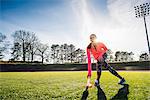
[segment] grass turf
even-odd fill
[[[12,100],[23,99],[38,100],[36,99],[45,100],[47,99],[52,100],[80,100],[82,96],[82,94],[85,89],[87,72],[1,72],[0,75],[0,99],[3,100]],[[126,80],[128,85],[129,85],[129,89],[128,100],[150,100],[150,73],[147,71],[122,71],[118,73],[123,76]],[[105,94],[108,100],[109,100],[114,97],[122,86],[118,85],[118,79],[112,75],[108,72],[102,72],[101,81],[101,87]],[[97,98],[97,88],[93,87],[89,89],[89,91],[88,100],[96,100]],[[96,79],[96,72],[93,72],[92,78],[92,82],[93,84],[95,77]]]

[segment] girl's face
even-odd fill
[[[95,35],[91,35],[90,38],[90,40],[92,43],[96,42],[96,36]]]

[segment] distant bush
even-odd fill
[[[87,68],[87,64],[49,64],[33,63],[2,63],[4,64],[0,64],[0,71],[81,71],[85,70],[86,72]],[[119,70],[149,70],[150,68],[150,61],[144,61],[140,62],[132,62],[116,63],[108,63],[116,69]],[[95,70],[96,66],[95,68],[95,63],[92,64],[92,69]],[[105,69],[107,68],[102,68]]]

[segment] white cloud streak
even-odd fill
[[[107,0],[106,10],[107,9],[108,10],[108,14],[107,15],[103,15],[100,9],[95,9],[93,8],[94,6],[90,4],[88,0],[82,0],[80,1],[76,1],[72,2],[72,4],[73,10],[77,17],[78,21],[78,25],[80,25],[80,30],[83,41],[87,43],[88,36],[92,33],[94,33],[98,35],[100,41],[102,41],[107,44],[108,47],[114,51],[120,50],[125,51],[132,51],[136,54],[138,54],[142,52],[148,52],[147,43],[145,34],[145,30],[144,23],[142,18],[135,18],[134,7],[136,5],[142,4],[146,2],[149,0]],[[150,19],[149,21],[150,16],[148,16],[147,19],[147,26],[149,35],[150,37]]]
[[[150,1],[148,0],[107,0],[107,5],[105,5],[108,12],[104,15],[102,11],[105,9],[102,7],[95,7],[94,3],[89,3],[93,1],[87,0],[67,0],[64,2],[67,2],[64,8],[59,7],[56,9],[48,7],[45,9],[41,9],[36,12],[36,13],[39,17],[33,18],[27,17],[31,20],[26,19],[25,18],[26,22],[20,21],[19,23],[18,19],[13,19],[13,23],[14,22],[18,23],[16,24],[18,25],[4,21],[2,23],[0,26],[2,26],[2,32],[5,32],[10,34],[16,30],[17,29],[26,29],[24,30],[35,32],[43,43],[47,43],[51,44],[56,43],[71,43],[75,44],[76,47],[79,47],[85,49],[89,42],[89,36],[91,33],[95,33],[98,37],[99,41],[105,42],[107,46],[115,52],[115,51],[119,50],[128,51],[132,51],[136,54],[140,54],[142,52],[148,52],[147,43],[146,39],[144,23],[142,18],[135,18],[134,7],[135,5],[139,5]],[[149,35],[150,37],[150,16],[149,16],[145,18],[147,19],[147,26]],[[27,24],[30,22],[30,25]],[[40,18],[42,15],[41,20]],[[102,8],[100,9],[97,8]],[[1,25],[4,24],[3,26]]]

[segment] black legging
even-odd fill
[[[95,67],[97,67],[96,70],[97,68],[97,73],[100,73],[101,76],[102,66],[103,66],[107,69],[108,69],[110,73],[111,73],[117,77],[121,79],[123,78],[116,72],[116,70],[105,61],[107,57],[107,56],[106,52],[103,56],[104,57],[97,62],[98,66]]]

